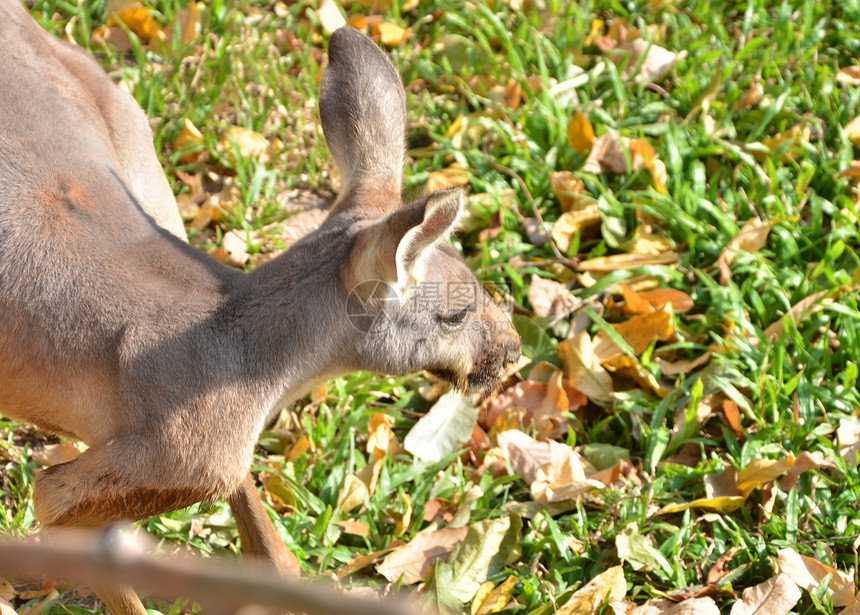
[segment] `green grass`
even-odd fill
[[[692,297],[693,311],[675,317],[678,356],[695,357],[709,347],[718,349],[709,364],[687,376],[662,379],[671,391],[663,400],[629,385],[609,407],[592,404],[566,442],[615,444],[628,450],[644,484],[622,481],[587,498],[564,514],[541,513],[526,522],[520,533],[521,555],[490,580],[517,576],[510,613],[532,613],[618,563],[615,538],[633,522],[672,565],[641,573],[625,565],[629,599],[639,602],[676,590],[696,591],[719,556],[736,547],[732,579],[714,599],[726,610],[742,590],[772,577],[776,549],[789,546],[846,572],[857,567],[856,541],[860,535],[860,472],[839,458],[834,431],[840,420],[860,415],[860,332],[857,194],[849,179],[836,176],[859,154],[841,128],[859,113],[860,88],[837,82],[838,69],[856,64],[860,45],[860,5],[856,2],[677,2],[656,13],[641,1],[529,2],[515,11],[505,2],[430,0],[409,11],[389,10],[384,19],[413,29],[405,43],[389,49],[408,91],[410,117],[406,191],[420,192],[430,173],[457,161],[468,169],[471,194],[491,193],[472,209],[478,226],[455,241],[480,279],[504,284],[531,323],[526,353],[549,353],[568,328],[532,317],[528,287],[533,274],[567,282],[580,259],[618,253],[644,213],[677,248],[679,263],[611,273],[590,289],[571,281],[572,292],[600,311],[617,281],[647,275]],[[206,171],[236,178],[242,196],[219,224],[189,233],[194,243],[212,249],[231,228],[275,235],[285,217],[276,197],[293,188],[327,191],[336,187],[315,112],[326,41],[313,3],[213,2],[202,9],[202,34],[189,45],[153,52],[139,45],[128,55],[93,47],[111,74],[122,79],[152,119],[157,150],[178,194],[188,190],[177,174]],[[308,567],[307,576],[327,575],[354,557],[392,544],[395,513],[404,513],[404,494],[412,497],[413,523],[399,539],[407,540],[426,527],[421,512],[429,499],[462,500],[476,484],[482,493],[471,505],[471,521],[497,517],[505,504],[530,499],[523,480],[479,476],[461,457],[428,464],[402,454],[384,461],[377,492],[350,516],[335,507],[344,476],[366,465],[367,422],[376,411],[391,415],[400,438],[429,405],[418,393],[421,378],[386,379],[360,373],[331,382],[324,397],[295,410],[291,431],[308,437],[313,449],[289,462],[260,448],[259,465],[284,480],[296,511],[277,517],[287,543]],[[566,127],[577,108],[589,118],[598,136],[609,131],[648,139],[667,168],[666,194],[654,190],[645,171],[620,175],[581,175],[588,195],[599,202],[603,226],[595,238],[576,238],[566,260],[547,247],[530,244],[522,220],[539,217],[551,224],[563,211],[550,186],[553,172],[580,170],[585,158],[567,144]],[[775,486],[775,505],[767,511],[757,490],[738,511],[705,517],[694,511],[657,517],[658,506],[704,497],[703,477],[722,468],[805,451],[818,452],[838,465],[837,470],[806,472],[791,492]],[[688,56],[651,86],[633,82],[588,39],[593,20],[624,20],[638,28],[662,27],[660,45]],[[3,533],[22,534],[35,525],[31,499],[35,466],[27,443],[41,440],[15,423],[1,422],[0,452],[6,464],[2,486]],[[237,550],[237,535],[224,503],[202,513],[197,507],[153,518],[143,525],[169,543],[186,543],[206,554]],[[34,15],[57,35],[73,17],[71,32],[84,46],[106,17],[104,2],[35,1]],[[717,262],[722,250],[751,216],[775,223],[763,249],[734,260],[731,280],[721,285]],[[217,143],[229,125],[248,127],[285,143],[284,149],[266,162],[232,156]],[[763,331],[803,298],[842,286],[851,287],[818,312],[786,325],[783,334],[769,341]],[[695,401],[708,394],[723,394],[740,406],[745,434],[739,438],[716,413],[701,425],[695,421]],[[753,145],[803,122],[814,134],[791,158],[753,156]],[[209,159],[203,164],[182,164],[173,145],[187,117],[203,132]],[[474,76],[521,83],[524,104],[514,111],[471,84]],[[91,612],[71,589],[56,601],[50,613]],[[826,599],[803,594],[795,613],[837,613]],[[340,533],[331,522],[349,517],[370,527],[367,539]],[[734,106],[754,82],[762,85],[762,99],[750,108]],[[184,4],[174,0],[158,5],[155,15],[164,26]],[[502,229],[491,240],[478,237],[502,204]],[[580,74],[574,97],[555,95],[552,88]],[[369,573],[346,582],[382,588],[386,580]],[[668,459],[683,450],[700,458],[694,468]],[[206,531],[189,538],[192,519],[201,520]],[[569,549],[568,536],[582,543],[581,553]],[[368,11],[355,4],[347,15]],[[450,130],[461,115],[462,131]],[[669,442],[673,426],[682,434]]]

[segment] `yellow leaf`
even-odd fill
[[[182,45],[186,45],[199,35],[201,27],[201,23],[199,7],[196,1],[193,1],[188,4],[187,8],[179,11],[171,24],[169,24],[165,31],[165,37],[167,41],[171,41],[178,22],[178,27],[180,35],[180,41]]]
[[[566,603],[557,607],[554,612],[557,615],[591,615],[597,612],[606,599],[617,600],[623,598],[626,593],[626,583],[622,566],[618,565],[600,574],[574,593]]]
[[[643,266],[669,264],[676,263],[680,256],[674,252],[665,252],[657,255],[629,254],[620,254],[609,256],[599,257],[582,261],[577,266],[577,271],[586,271],[607,272],[625,269],[638,268]]]
[[[775,479],[785,473],[789,471],[795,462],[795,457],[792,453],[786,456],[777,460],[767,459],[758,459],[753,461],[746,467],[742,470],[738,472],[738,491],[745,499],[756,488]]]
[[[157,22],[151,15],[149,9],[139,4],[123,8],[107,19],[106,26],[109,28],[117,26],[120,21],[127,26],[144,44],[155,38],[163,38],[163,33]]]
[[[780,156],[780,162],[790,162],[805,151],[805,145],[809,143],[811,136],[811,131],[810,127],[804,124],[795,126],[772,137],[765,139],[760,143],[763,148],[752,149],[753,156],[760,162],[766,160],[787,144]]]
[[[595,136],[593,128],[586,116],[580,111],[576,111],[567,128],[567,137],[569,145],[581,154],[583,154],[590,149],[595,140]]]
[[[491,615],[500,611],[507,605],[511,598],[512,592],[518,580],[516,576],[512,575],[495,587],[492,582],[487,582],[482,584],[472,601],[471,608],[471,615]]]
[[[184,152],[179,156],[179,160],[184,163],[189,163],[196,160],[204,146],[203,135],[190,119],[185,118],[183,132],[176,139],[173,144],[173,148],[176,150],[188,149],[189,151]]]
[[[465,186],[469,184],[469,179],[467,171],[460,162],[455,162],[444,169],[431,172],[425,187],[425,192],[430,193],[454,187]]]
[[[371,418],[368,425],[368,433],[369,435],[366,447],[367,452],[371,454],[373,462],[378,461],[384,457],[391,447],[397,447],[397,439],[391,427],[394,421],[392,417],[383,413],[375,413]]]
[[[239,154],[245,158],[256,158],[261,162],[266,162],[269,158],[269,142],[263,135],[253,130],[237,126],[231,126],[226,132],[220,143],[221,147],[227,152],[233,152],[234,144],[238,149]]]
[[[860,116],[853,118],[843,129],[843,132],[846,138],[854,145],[860,145]]]
[[[611,402],[613,398],[613,388],[611,376],[601,367],[594,354],[594,345],[587,331],[583,331],[575,336],[559,343],[557,347],[559,360],[565,373],[565,378],[570,381],[573,386],[594,401],[605,404]]]
[[[657,514],[671,514],[683,511],[692,508],[721,513],[731,513],[738,509],[744,503],[745,498],[738,496],[722,496],[713,498],[702,498],[694,500],[690,502],[682,503],[670,504],[657,511]]]
[[[613,328],[632,349],[636,355],[642,354],[654,341],[668,341],[674,337],[674,324],[671,309],[664,305],[663,309],[635,316],[623,323],[611,325]],[[599,331],[594,338],[593,352],[596,359],[602,364],[612,361],[622,356],[623,352],[605,331]]]
[[[761,84],[758,80],[754,80],[750,85],[746,92],[732,105],[732,110],[739,110],[753,107],[759,103],[763,95],[763,88]]]
[[[412,507],[410,495],[404,493],[402,495],[404,506],[404,511],[398,520],[393,531],[393,536],[398,537],[405,533],[411,523]]]
[[[632,237],[627,241],[621,244],[618,248],[631,253],[653,255],[662,254],[671,251],[674,246],[672,242],[664,236],[648,232],[640,226],[637,226]]]
[[[586,239],[590,237],[598,230],[601,220],[597,203],[592,201],[586,208],[565,212],[556,220],[551,230],[551,237],[560,251],[566,254],[570,248],[571,241],[578,232],[581,237]]]
[[[554,172],[551,176],[551,184],[553,192],[559,200],[562,210],[565,212],[584,209],[595,203],[594,198],[586,198],[582,196],[585,191],[584,182],[569,171]]]
[[[396,46],[401,44],[408,38],[410,31],[394,24],[386,22],[381,22],[378,27],[380,36],[380,41],[384,44],[390,46]]]

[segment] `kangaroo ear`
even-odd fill
[[[351,291],[372,280],[383,281],[403,289],[423,278],[422,261],[432,245],[443,240],[455,228],[462,211],[464,199],[459,188],[435,193],[424,203],[416,203],[394,211],[360,232],[349,257],[343,265],[342,274],[345,286]]]
[[[451,189],[434,193],[426,202],[423,219],[421,223],[407,231],[397,246],[395,258],[397,280],[398,286],[403,289],[424,278],[423,268],[423,259],[432,245],[443,240],[454,230],[462,213],[464,202],[463,192],[458,189]]]

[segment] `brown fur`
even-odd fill
[[[228,496],[246,550],[270,561],[283,575],[297,575],[298,563],[281,542],[247,475],[256,439],[269,414],[306,392],[313,382],[360,369],[392,374],[432,369],[460,388],[486,392],[497,384],[506,364],[519,358],[519,339],[506,315],[490,301],[459,256],[444,240],[455,226],[464,199],[458,191],[444,191],[403,206],[400,195],[406,98],[394,67],[369,39],[349,28],[332,35],[329,66],[323,79],[320,107],[326,139],[344,178],[345,189],[322,228],[294,245],[287,253],[246,275],[223,266],[188,245],[170,188],[158,163],[145,116],[129,96],[117,89],[85,53],[48,35],[32,21],[18,0],[0,0],[0,255],[0,412],[85,441],[91,447],[76,460],[45,470],[36,480],[35,513],[45,527],[101,525],[122,519],[138,519],[213,497]],[[382,301],[368,302],[369,315],[385,325],[381,330],[362,331],[350,308],[363,305],[362,284],[379,279]],[[130,589],[102,590],[104,601],[119,615],[142,612]]]

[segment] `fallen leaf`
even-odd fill
[[[674,252],[667,252],[656,255],[630,254],[619,254],[608,256],[598,257],[582,261],[577,266],[577,271],[584,271],[607,272],[656,265],[672,264],[679,260],[679,255]]]
[[[511,574],[505,581],[496,586],[491,582],[484,583],[476,594],[471,605],[471,615],[490,615],[503,610],[510,600],[512,592],[517,582],[518,578]]]
[[[807,471],[815,469],[826,469],[835,470],[836,466],[833,462],[824,459],[820,453],[811,453],[807,451],[803,451],[797,457],[793,466],[780,482],[780,486],[783,490],[788,491],[794,487],[800,475]]]
[[[800,124],[773,136],[765,139],[759,144],[750,144],[750,148],[754,157],[757,161],[762,162],[780,152],[779,162],[791,162],[806,151],[806,145],[810,142],[812,134],[811,128],[805,124]]]
[[[582,331],[573,337],[558,343],[557,348],[559,360],[562,365],[566,379],[578,390],[585,394],[589,398],[600,403],[610,403],[613,399],[613,387],[611,377],[600,364],[594,352],[595,345],[587,331]]]
[[[856,65],[841,68],[837,74],[836,77],[837,82],[853,86],[860,86],[860,66]]]
[[[405,583],[412,584],[422,581],[426,576],[431,565],[440,558],[446,558],[454,549],[457,544],[464,540],[469,531],[467,527],[445,528],[433,531],[419,533],[408,543],[390,552],[377,567],[377,571],[390,582],[395,582],[401,578]]]
[[[177,29],[180,34],[180,45],[186,45],[196,38],[200,34],[201,28],[201,20],[199,7],[196,0],[193,0],[188,3],[187,7],[179,11],[165,30],[165,41],[170,42],[173,40],[174,33]]]
[[[355,520],[344,520],[340,521],[335,521],[331,524],[341,528],[345,534],[349,534],[366,538],[369,538],[370,534],[370,528],[366,524],[354,521]]]
[[[730,264],[736,259],[738,252],[753,253],[758,252],[764,245],[774,223],[756,218],[749,218],[736,236],[730,240],[718,258],[718,264],[721,275],[721,282],[724,286],[731,278]]]
[[[324,31],[330,34],[346,24],[346,21],[336,0],[322,0],[317,10],[317,14]]]
[[[368,438],[366,447],[366,451],[371,454],[372,460],[376,461],[386,456],[389,451],[397,448],[397,439],[391,427],[394,422],[393,417],[383,413],[375,413],[371,418],[368,424]]]
[[[853,467],[860,464],[860,422],[848,419],[841,419],[836,431],[839,444],[839,453],[848,465]]]
[[[403,44],[409,36],[411,32],[409,29],[405,29],[395,24],[386,22],[379,23],[378,29],[380,42],[388,46],[395,46]]]
[[[632,76],[637,83],[653,81],[658,79],[676,64],[686,58],[687,54],[685,50],[678,53],[672,52],[660,46],[640,38],[627,42],[620,43],[617,48],[630,53],[625,69],[625,74],[628,78]]]
[[[626,582],[622,566],[615,566],[598,575],[572,594],[570,598],[563,604],[559,604],[554,611],[555,615],[591,615],[596,613],[606,599],[613,600],[620,600],[626,593]]]
[[[110,16],[106,22],[106,27],[111,28],[116,27],[121,22],[139,38],[142,43],[147,44],[153,39],[159,39],[165,37],[158,23],[151,15],[149,9],[140,4],[135,4],[120,9],[114,14]]]
[[[583,172],[595,174],[609,173],[622,174],[630,171],[630,153],[626,145],[626,139],[612,132],[608,132],[600,136],[593,142],[591,150],[582,168]]]
[[[559,319],[565,316],[582,305],[582,301],[576,297],[564,286],[553,280],[549,280],[533,274],[529,288],[529,300],[536,315],[545,318]]]
[[[595,235],[602,221],[597,202],[592,202],[586,207],[562,213],[553,225],[551,232],[551,236],[556,245],[562,253],[567,254],[570,249],[571,241],[578,233],[582,239],[587,239]]]
[[[640,355],[655,341],[668,341],[674,338],[674,323],[671,309],[664,305],[663,309],[643,314],[639,314],[620,324],[613,324],[612,327],[631,348],[636,355]],[[594,357],[601,365],[619,358],[624,355],[623,351],[605,331],[601,330],[594,337],[593,349]]]
[[[235,267],[239,267],[248,262],[249,258],[247,240],[242,236],[242,232],[237,229],[233,229],[222,236],[222,241],[221,246],[212,251],[211,255],[222,263]]]
[[[348,562],[337,569],[334,574],[338,579],[342,579],[355,573],[375,563],[382,557],[393,550],[398,548],[403,545],[398,541],[386,548],[362,555],[353,558]]]
[[[592,126],[587,117],[581,111],[577,110],[568,125],[567,130],[567,134],[568,144],[582,155],[590,149],[595,140],[595,134]]]
[[[852,119],[843,129],[844,136],[854,145],[860,145],[860,116],[859,116]]]
[[[530,486],[532,498],[537,501],[544,502],[558,502],[576,499],[596,488],[604,488],[604,483],[588,478],[586,474],[586,467],[583,458],[566,444],[550,440],[550,461],[539,468],[534,474],[534,480]]]
[[[615,542],[618,558],[627,563],[636,571],[645,571],[662,570],[668,574],[672,574],[673,566],[659,550],[654,546],[650,540],[639,532],[638,526],[635,522],[627,525],[616,535]]]
[[[738,490],[742,497],[746,498],[754,489],[763,485],[775,479],[790,470],[794,464],[796,459],[794,455],[789,453],[788,455],[777,460],[771,459],[758,459],[751,462],[743,469],[738,472]]]
[[[336,508],[346,514],[362,505],[369,495],[367,486],[354,474],[349,474],[345,478],[337,499]]]
[[[415,424],[404,439],[404,448],[417,458],[426,461],[438,461],[459,450],[471,438],[472,428],[478,416],[478,410],[468,397],[453,391],[442,396],[424,417]]]
[[[664,376],[670,377],[682,374],[688,374],[697,368],[705,364],[712,358],[712,351],[707,351],[695,359],[672,361],[668,361],[659,357],[655,357],[652,359],[660,368]]]
[[[664,611],[659,612],[662,615],[719,615],[720,611],[713,599],[709,597],[703,597],[699,598],[690,598],[670,606]],[[641,615],[637,612],[636,615]]]
[[[740,420],[740,413],[737,405],[733,400],[726,399],[723,404],[722,410],[727,422],[736,435],[740,436],[743,435],[743,431]]]
[[[469,181],[468,175],[465,168],[461,163],[456,162],[440,171],[434,171],[430,173],[428,180],[425,186],[425,192],[431,193],[449,188],[468,185]]]
[[[223,150],[231,153],[237,150],[240,156],[244,158],[255,158],[264,163],[270,158],[270,145],[267,139],[261,134],[253,130],[237,126],[232,126],[228,128],[220,142],[220,145]]]
[[[758,585],[743,590],[742,598],[733,604],[730,615],[785,615],[791,610],[801,597],[801,592],[795,583],[785,574],[779,574]]]
[[[552,461],[552,450],[549,442],[539,442],[519,430],[508,430],[498,434],[498,444],[504,456],[508,461],[515,474],[523,474],[526,483],[531,484],[535,479],[539,469]]]
[[[728,551],[720,555],[715,563],[709,570],[706,579],[706,585],[719,585],[721,580],[729,573],[728,565],[737,553],[741,550],[740,547],[733,547]]]
[[[781,572],[787,575],[794,583],[810,592],[815,592],[826,575],[832,575],[827,592],[836,608],[851,605],[855,600],[855,590],[853,580],[845,573],[837,570],[813,558],[799,554],[795,550],[786,548],[777,551],[777,555]]]
[[[17,615],[17,614],[11,603],[5,599],[0,598],[0,615]]]
[[[462,602],[470,601],[483,583],[519,556],[519,533],[522,526],[522,520],[516,515],[507,516],[484,520],[469,526],[466,538],[457,544],[445,567],[451,567],[451,582],[447,589],[451,594]]]
[[[677,513],[692,508],[721,513],[731,513],[738,509],[743,505],[745,498],[738,496],[723,496],[725,497],[707,498],[702,498],[684,503],[675,503],[667,505],[658,510],[656,514],[660,515]]]
[[[834,289],[827,289],[813,294],[805,298],[794,305],[788,313],[795,322],[800,322],[805,318],[810,316],[822,310],[828,305],[832,304],[835,297],[841,294],[842,289],[838,288],[834,293]],[[784,330],[785,320],[785,316],[782,316],[766,328],[764,332],[767,339],[772,340],[780,336]]]
[[[558,199],[563,212],[574,211],[587,208],[589,205],[596,204],[595,199],[584,197],[585,189],[584,182],[570,171],[560,171],[552,173],[551,178],[551,183],[552,191]]]
[[[174,150],[189,150],[182,152],[179,156],[179,161],[186,164],[196,161],[204,149],[204,136],[189,118],[185,118],[184,123],[183,132],[176,139],[173,144]],[[191,4],[196,5],[193,1]]]
[[[637,226],[631,238],[627,241],[619,245],[619,249],[632,253],[641,254],[656,255],[671,251],[675,246],[667,237],[645,231],[642,226]]]
[[[761,101],[764,92],[763,87],[758,80],[754,80],[740,98],[733,103],[732,108],[734,110],[740,110],[754,107]]]

